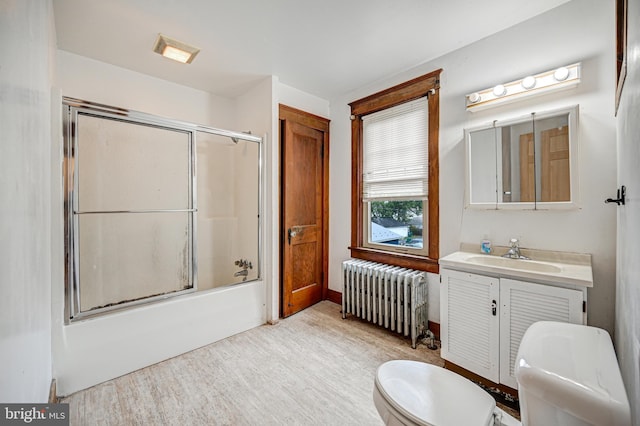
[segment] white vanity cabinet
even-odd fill
[[[559,287],[504,278],[500,278],[500,378],[499,382],[515,389],[517,385],[514,370],[518,349],[523,336],[528,327],[538,321],[555,321],[582,324],[586,324],[586,314],[582,311],[586,309],[586,290]]]
[[[494,382],[499,383],[499,344],[500,340],[498,308],[499,294],[499,279],[465,272],[441,269],[440,274],[442,283],[440,291],[441,305],[440,309],[441,321],[441,357]]]
[[[548,320],[586,324],[585,304],[586,298],[586,288],[574,285],[539,283],[517,280],[500,276],[492,276],[441,268],[441,339],[442,345],[441,356],[446,360],[496,383],[516,389],[517,385],[513,372],[519,344],[526,329],[534,322]]]

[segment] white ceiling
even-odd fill
[[[58,47],[63,50],[223,96],[235,97],[266,76],[275,75],[285,84],[329,100],[362,86],[430,60],[544,12],[570,0],[231,0],[53,0]],[[192,64],[185,65],[163,58],[151,50],[159,32],[203,49]]]

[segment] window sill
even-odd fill
[[[439,269],[438,260],[427,257],[401,253],[397,253],[374,249],[361,247],[349,247],[351,253],[351,257],[365,260],[397,266],[424,271],[439,274]]]

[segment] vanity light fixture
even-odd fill
[[[200,50],[200,49],[189,45],[166,36],[162,34],[158,34],[153,50],[154,52],[158,53],[167,58],[183,63],[191,63]]]
[[[527,76],[522,79],[503,84],[499,84],[491,88],[472,93],[466,96],[466,110],[472,112],[477,111],[522,99],[528,97],[570,88],[575,86],[580,83],[581,67],[580,63],[560,67],[552,70],[537,74]]]

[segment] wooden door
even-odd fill
[[[571,197],[570,190],[570,174],[568,126],[564,126],[559,128],[554,128],[541,132],[541,201],[549,202],[556,201],[570,201]]]
[[[520,202],[531,202],[535,201],[535,163],[534,140],[533,133],[529,133],[520,135],[520,152],[519,156],[520,160]]]
[[[328,120],[285,107],[280,106],[282,163],[282,209],[281,228],[282,232],[281,245],[282,249],[281,312],[283,317],[291,315],[322,300],[325,296],[327,287],[325,282],[327,259],[327,223],[328,155]]]

